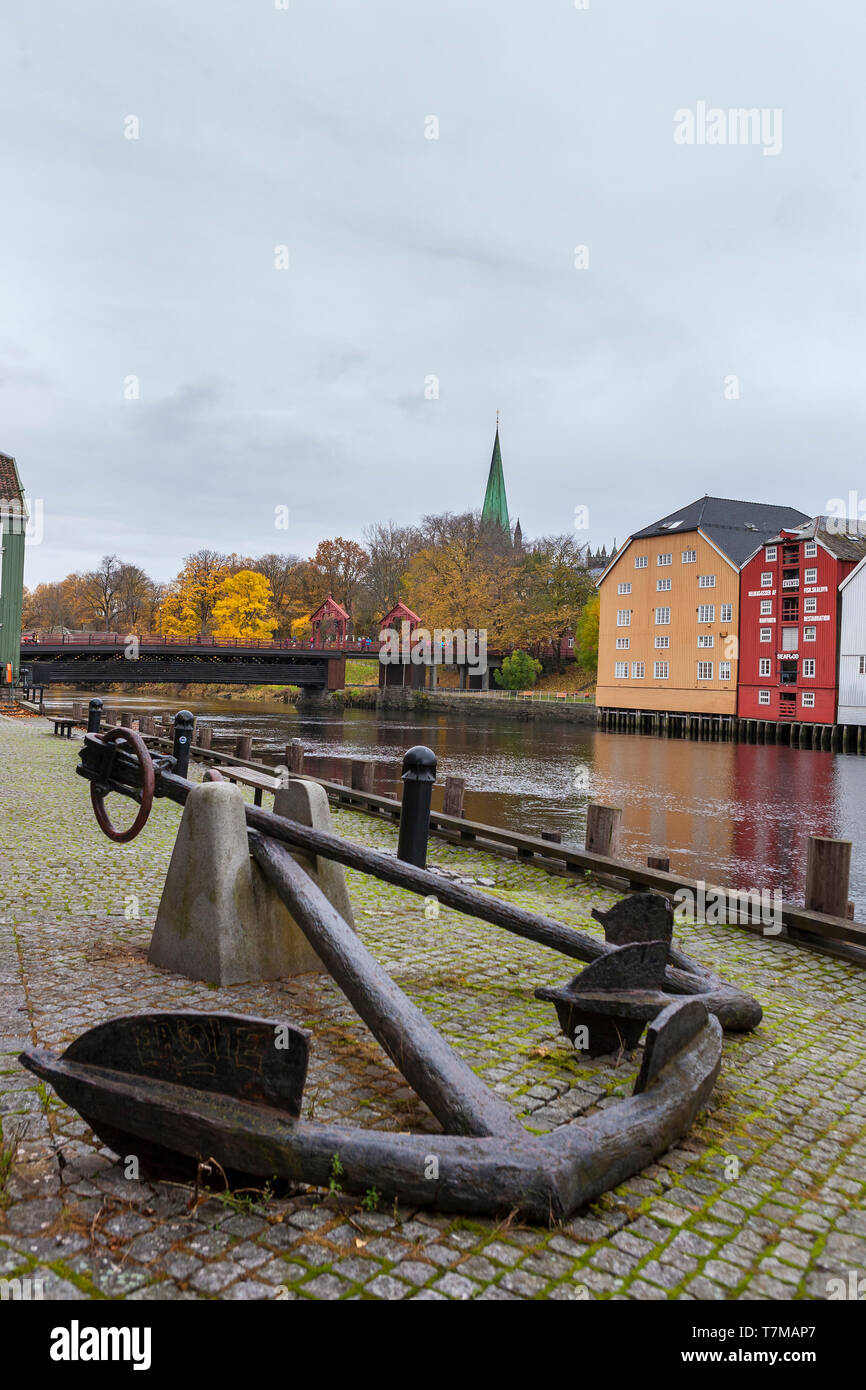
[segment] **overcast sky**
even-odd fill
[[[528,535],[571,531],[576,507],[589,507],[590,528],[578,537],[609,544],[704,492],[798,506],[811,515],[864,479],[864,73],[866,5],[856,0],[590,0],[586,10],[569,0],[286,0],[148,0],[148,4],[84,3],[7,6],[0,28],[2,136],[0,450],[15,455],[28,496],[44,503],[44,539],[28,548],[27,584],[57,578],[114,551],[165,580],[193,548],[309,553],[322,536],[358,537],[370,521],[481,506],[498,407],[510,512]],[[699,106],[782,111],[775,144],[677,144],[675,114]]]

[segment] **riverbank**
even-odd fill
[[[404,1210],[368,1210],[340,1196],[300,1191],[286,1198],[222,1196],[192,1204],[185,1186],[128,1178],[82,1122],[15,1060],[26,1043],[61,1049],[86,1028],[119,1013],[182,1008],[245,1013],[295,1022],[312,1036],[304,1116],[343,1124],[434,1132],[436,1126],[327,975],[215,989],[151,968],[146,952],[181,810],[159,799],[140,838],[119,848],[100,835],[75,765],[79,745],[53,738],[46,720],[0,721],[0,859],[5,867],[0,959],[6,984],[0,1004],[0,1111],[14,1166],[0,1193],[0,1274],[42,1279],[49,1299],[552,1299],[825,1299],[829,1280],[865,1266],[866,1226],[862,1206],[866,1129],[861,1079],[866,1067],[866,977],[859,967],[721,926],[678,927],[678,945],[757,997],[766,1011],[755,1034],[725,1037],[721,1075],[709,1108],[679,1145],[558,1230]],[[533,997],[536,986],[568,980],[575,965],[548,950],[445,909],[430,919],[421,898],[350,871],[348,881],[361,937],[411,999],[532,1130],[544,1132],[629,1091],[641,1053],[584,1061],[560,1034],[552,1008]],[[430,862],[470,879],[501,899],[598,934],[590,908],[610,905],[616,895],[590,881],[553,878],[539,868],[435,841]],[[394,850],[396,829],[384,822],[343,810],[333,812],[336,832],[356,842]]]
[[[202,684],[150,683],[146,684],[120,683],[101,687],[99,697],[131,695],[144,699],[150,696],[162,700],[173,696],[181,707],[184,701],[195,700],[312,706],[322,710],[363,709],[375,711],[406,711],[443,713],[457,718],[502,718],[524,722],[568,723],[596,726],[597,712],[594,704],[556,699],[523,699],[506,695],[405,689],[400,687],[356,686],[334,691],[306,692],[299,688],[273,685],[224,687]],[[64,688],[56,685],[51,692],[62,695]]]

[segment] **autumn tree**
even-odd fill
[[[65,579],[41,584],[31,591],[25,589],[22,617],[22,630],[38,630],[56,632],[77,629],[84,621],[84,606],[82,598],[85,576],[78,574],[70,574]]]
[[[221,584],[231,571],[233,557],[207,549],[202,549],[186,557],[183,568],[170,586],[163,602],[160,614],[161,628],[165,635],[185,636],[211,632],[213,610]]]
[[[381,617],[403,597],[405,576],[412,560],[424,544],[418,527],[398,526],[390,520],[386,523],[377,523],[366,528],[363,533],[368,560],[363,589],[376,616]]]
[[[149,629],[158,588],[142,568],[134,564],[123,563],[117,577],[116,593],[117,617],[129,631],[145,631]]]
[[[81,596],[85,610],[92,622],[107,632],[113,630],[120,612],[119,588],[123,566],[116,554],[103,556],[98,567],[84,576]]]
[[[212,612],[215,633],[217,637],[231,640],[270,639],[277,621],[270,615],[272,592],[268,581],[261,573],[247,569],[227,576],[220,586]]]
[[[355,542],[337,536],[333,539],[320,541],[311,562],[312,568],[321,580],[324,591],[319,596],[319,603],[329,591],[346,609],[352,615],[353,605],[368,568],[369,558],[365,550]]]
[[[486,631],[488,648],[502,646],[505,633],[506,608],[502,600],[511,590],[517,565],[513,552],[491,543],[478,513],[447,514],[424,517],[420,529],[427,542],[411,561],[405,579],[407,602],[421,616],[426,627],[446,629],[481,629]]]
[[[508,600],[505,626],[511,642],[521,645],[552,644],[558,671],[562,669],[561,647],[565,636],[574,632],[585,603],[595,590],[594,581],[585,567],[585,553],[570,535],[543,538],[534,543],[531,549],[524,552],[515,577],[514,587]]]
[[[581,667],[593,676],[597,674],[598,658],[600,597],[597,592],[587,600],[577,624],[575,636],[575,654]]]
[[[313,575],[311,563],[291,554],[268,553],[251,561],[247,567],[260,573],[269,581],[272,594],[272,612],[277,622],[276,635],[286,636],[291,635],[295,621],[306,616],[320,601],[321,578],[317,572]]]

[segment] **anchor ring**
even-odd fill
[[[125,831],[118,831],[113,825],[105,808],[103,792],[92,782],[90,788],[91,800],[96,820],[104,834],[114,842],[122,843],[131,841],[139,834],[148,819],[152,806],[155,788],[155,774],[149,750],[138,732],[125,727],[110,730],[102,736],[104,744],[121,740],[127,741],[136,755],[142,772],[142,789],[139,810],[132,824]]]

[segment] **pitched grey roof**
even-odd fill
[[[706,495],[631,535],[632,539],[674,535],[699,528],[738,566],[760,545],[784,528],[793,529],[810,520],[805,513],[789,507],[714,497]]]
[[[857,563],[866,553],[866,522],[853,519],[818,516],[808,520],[802,525],[796,527],[784,526],[780,529],[790,533],[794,531],[798,539],[816,539],[841,560],[849,560]],[[782,533],[766,538],[770,543],[783,541]]]

